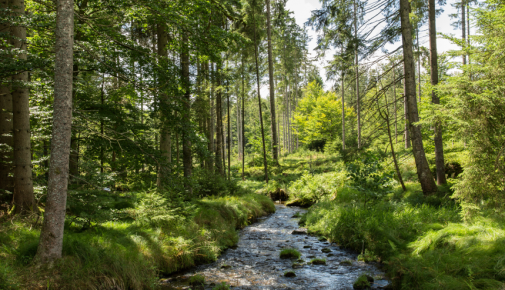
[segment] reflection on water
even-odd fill
[[[380,289],[388,286],[388,281],[382,279],[383,273],[374,265],[356,261],[356,254],[324,241],[319,241],[317,237],[291,233],[298,228],[297,219],[291,217],[297,212],[305,213],[304,209],[276,204],[277,212],[262,219],[257,223],[247,227],[241,231],[239,243],[236,248],[226,250],[216,262],[196,267],[182,274],[178,274],[167,279],[161,281],[163,289],[189,289],[187,278],[198,273],[205,276],[206,289],[210,289],[217,284],[224,282],[231,285],[233,289],[353,289],[352,285],[358,276],[364,273],[375,278],[372,289]],[[283,248],[295,248],[300,252],[302,261],[297,261],[286,259],[280,259],[279,254]],[[321,258],[326,259],[326,265],[313,265],[309,263],[312,258]],[[297,277],[284,277],[285,271],[293,271]]]

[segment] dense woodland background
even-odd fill
[[[433,1],[382,0],[376,1],[324,0],[303,28],[297,25],[284,0],[175,1],[1,0],[0,5],[0,276],[0,289],[62,288],[87,289],[133,289],[156,288],[156,277],[215,259],[222,250],[236,243],[238,228],[275,209],[270,199],[289,199],[288,204],[311,207],[301,221],[312,232],[362,253],[359,259],[382,262],[397,289],[500,289],[505,287],[505,233],[503,211],[505,183],[505,100],[504,95],[505,7],[502,0],[453,2],[457,10],[453,24],[459,35],[438,35],[460,46],[459,50],[437,53],[436,17],[447,3]],[[58,68],[58,40],[74,43],[67,62],[74,63],[66,87],[71,93],[71,132],[68,143],[56,145],[53,128],[62,107],[56,105]],[[65,196],[67,201],[58,203],[65,219],[50,256],[44,254],[51,246],[38,246],[48,234],[51,196]],[[49,186],[61,172],[49,160],[62,156],[62,147],[70,148],[68,190]],[[318,55],[335,53],[323,77],[308,50],[308,28],[318,32]],[[58,20],[74,22],[73,37],[55,33]],[[420,46],[419,38],[428,36],[428,47]],[[64,3],[75,13],[61,13]],[[334,85],[325,90],[323,78]]]

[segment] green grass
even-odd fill
[[[445,188],[440,188],[439,194],[426,197],[420,193],[417,185],[408,184],[409,191],[402,193],[397,190],[385,198],[365,206],[360,202],[354,202],[352,190],[332,199],[325,199],[310,208],[305,218],[306,225],[310,232],[326,236],[332,241],[361,253],[358,259],[366,261],[383,261],[388,274],[398,289],[501,289],[505,286],[505,223],[499,218],[482,218],[466,224],[460,218],[460,208],[449,199]]]
[[[300,252],[298,250],[289,248],[290,249],[285,249],[281,250],[280,254],[280,258],[283,259],[299,259],[301,256]]]
[[[223,282],[219,284],[212,288],[212,290],[230,290],[229,284],[228,286],[225,282]]]
[[[167,209],[163,198],[156,199],[153,195],[146,195],[138,200],[134,208],[126,209],[122,212],[128,218],[98,223],[91,223],[91,227],[83,230],[82,224],[71,222],[71,215],[66,223],[63,247],[63,258],[53,269],[37,268],[31,262],[36,252],[40,230],[40,222],[36,226],[33,220],[16,217],[10,220],[4,220],[0,228],[0,289],[32,289],[36,288],[65,289],[85,289],[110,288],[114,285],[122,289],[155,289],[159,273],[170,273],[202,263],[213,261],[217,258],[221,251],[237,243],[238,239],[237,229],[244,227],[258,217],[274,211],[275,207],[267,197],[255,194],[205,199],[185,204],[193,213],[189,216],[182,215],[172,209]]]
[[[198,275],[191,276],[189,280],[189,284],[192,286],[203,286],[205,282],[205,277],[203,275],[197,274]]]

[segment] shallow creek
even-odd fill
[[[298,212],[303,213],[307,210],[295,207],[287,207],[283,205],[276,205],[276,212],[241,230],[240,237],[237,247],[225,250],[216,262],[196,267],[188,271],[160,280],[164,289],[189,289],[188,278],[197,274],[205,275],[205,289],[210,289],[224,281],[234,289],[353,289],[352,283],[364,272],[375,279],[371,289],[381,289],[387,287],[388,281],[383,279],[384,273],[375,265],[357,261],[357,254],[324,240],[320,241],[317,237],[307,235],[299,228],[297,223],[299,219],[292,217]],[[301,254],[301,258],[305,261],[294,264],[297,260],[283,259],[279,257],[280,251],[286,248],[296,248]],[[314,265],[309,262],[315,258],[326,259],[326,265]],[[293,271],[297,277],[283,277],[286,271]]]

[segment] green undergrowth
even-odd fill
[[[157,277],[199,264],[214,261],[222,250],[236,244],[238,240],[238,230],[259,217],[276,210],[273,204],[266,196],[251,194],[215,198],[211,197],[183,204],[191,214],[184,215],[175,209],[168,209],[166,200],[156,194],[140,194],[134,203],[134,207],[122,209],[113,220],[102,222],[91,222],[86,226],[71,216],[66,221],[63,249],[63,258],[52,269],[38,268],[31,263],[36,252],[40,230],[40,221],[36,224],[34,219],[16,217],[10,220],[4,220],[0,226],[0,289],[33,289],[37,288],[58,289],[153,289],[157,287]]]
[[[439,193],[428,197],[423,196],[417,184],[407,184],[409,190],[403,194],[398,187],[384,197],[365,204],[360,193],[352,189],[340,189],[334,197],[327,196],[310,208],[308,214],[304,215],[301,220],[312,233],[324,236],[337,243],[360,253],[359,259],[365,261],[378,261],[383,263],[396,288],[401,289],[503,289],[505,280],[505,224],[501,218],[479,218],[469,222],[463,222],[460,216],[460,208],[449,198],[450,194],[446,188],[439,188]]]

